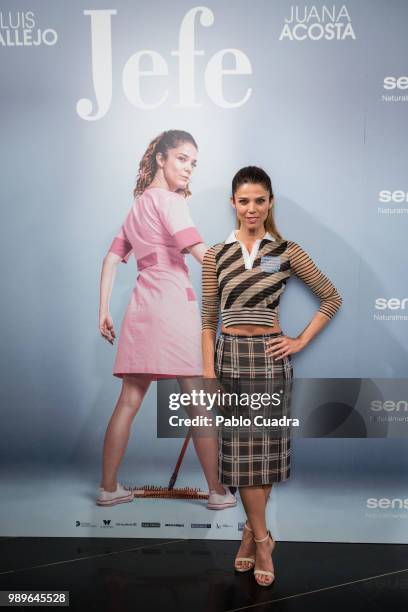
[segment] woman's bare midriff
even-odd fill
[[[246,336],[252,336],[270,334],[277,333],[281,333],[280,326],[270,326],[250,325],[228,326],[222,325],[221,332],[227,334],[232,334]]]

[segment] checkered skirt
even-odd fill
[[[217,377],[225,394],[230,400],[218,407],[218,412],[224,416],[224,424],[219,427],[219,458],[218,465],[220,483],[231,486],[256,486],[288,480],[290,473],[290,428],[282,425],[284,419],[276,426],[276,419],[289,418],[293,370],[290,356],[275,361],[272,357],[265,355],[266,342],[272,338],[282,336],[281,332],[267,335],[251,336],[243,336],[222,334],[217,338],[215,356],[215,369]],[[240,425],[231,426],[232,417],[241,418]],[[268,401],[272,397],[279,398],[277,406],[275,401]],[[263,393],[262,406],[259,400]]]

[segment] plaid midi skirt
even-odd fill
[[[215,356],[215,371],[224,395],[222,405],[217,406],[218,413],[224,417],[224,422],[219,428],[218,474],[220,482],[228,486],[258,486],[287,480],[290,475],[290,427],[283,425],[290,416],[290,400],[292,385],[293,369],[290,355],[276,361],[265,354],[266,342],[270,339],[284,334],[280,333],[252,336],[242,336],[223,333],[217,338]]]

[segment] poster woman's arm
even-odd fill
[[[190,213],[189,208],[184,197],[179,194],[170,191],[160,202],[159,213],[160,218],[165,228],[173,238],[180,252],[184,254],[190,253],[201,265],[205,253],[208,249],[208,246],[204,244],[203,240],[192,219]]]
[[[188,248],[189,253],[196,259],[198,263],[202,264],[203,262],[204,256],[209,247],[205,244],[202,242],[200,242]]]
[[[108,252],[103,260],[100,283],[99,323],[99,329],[102,336],[109,342],[113,344],[116,335],[114,330],[113,321],[110,315],[109,307],[111,294],[116,273],[116,269],[119,262],[127,263],[129,257],[132,249],[132,245],[128,240],[123,226],[122,226],[112,243]]]
[[[108,253],[103,260],[100,283],[99,325],[99,329],[102,336],[113,345],[113,343],[116,336],[114,329],[113,322],[109,310],[109,304],[113,285],[115,277],[117,264],[121,261],[120,257],[112,253]]]
[[[216,378],[214,365],[215,347],[215,342],[218,324],[219,303],[218,284],[216,273],[214,249],[210,248],[205,254],[203,261],[202,276],[202,345],[203,367],[203,374],[204,378]]]

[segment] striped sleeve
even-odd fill
[[[220,303],[219,299],[218,286],[214,248],[213,247],[205,252],[202,268],[202,329],[209,329],[217,333],[219,310]]]
[[[291,268],[294,274],[307,284],[320,301],[320,306],[318,311],[330,318],[332,318],[340,307],[342,303],[342,299],[334,286],[331,282],[319,269],[303,249],[296,242],[288,241],[288,248],[290,259]]]

